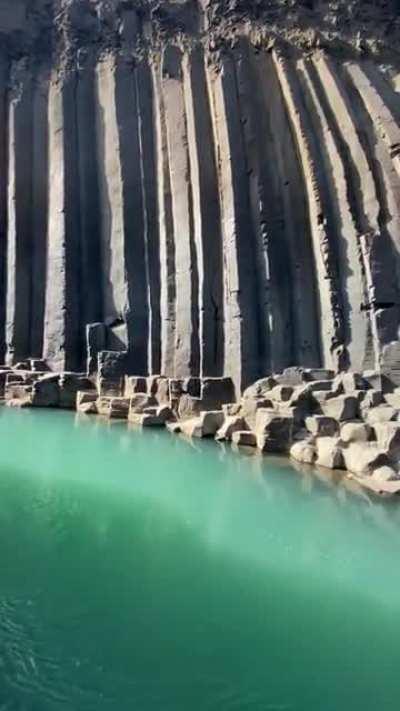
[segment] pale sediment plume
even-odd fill
[[[57,370],[86,370],[88,326],[93,323],[102,335],[99,350],[127,351],[126,370],[137,375],[165,374],[170,377],[232,376],[238,392],[260,376],[293,365],[362,371],[383,366],[388,345],[397,339],[400,319],[400,120],[397,55],[400,34],[395,20],[396,4],[338,2],[293,3],[289,11],[280,0],[262,3],[216,2],[141,2],[67,0],[3,1],[0,16],[0,357],[6,363],[42,356]]]

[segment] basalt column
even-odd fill
[[[49,214],[47,238],[47,265],[46,298],[43,354],[54,368],[60,370],[73,370],[82,368],[84,355],[83,330],[80,323],[79,300],[80,287],[79,232],[79,183],[77,150],[76,101],[76,73],[66,73],[52,78],[49,90],[49,109],[48,113],[49,131]]]
[[[238,99],[238,92],[234,65],[231,57],[223,56],[222,65],[208,71],[216,143],[218,154],[218,174],[223,242],[224,268],[224,372],[232,377],[239,391],[258,376],[260,372],[259,351],[259,322],[257,282],[255,277],[256,271],[255,245],[250,210],[248,174]]]
[[[43,339],[45,312],[47,261],[47,232],[49,185],[49,176],[48,149],[49,145],[48,114],[50,67],[46,64],[37,68],[34,77],[32,111],[32,219],[31,228],[32,232],[31,285],[31,319],[30,350],[25,354],[40,358],[43,351]]]
[[[8,63],[4,56],[0,55],[0,357],[3,362],[5,358],[5,317],[6,283],[7,267],[6,263],[7,255],[6,249],[7,241],[7,136],[7,95]]]
[[[203,52],[196,51],[186,57],[184,64],[185,99],[193,206],[193,228],[198,259],[199,303],[200,374],[207,376],[220,376],[223,372],[224,339],[223,282],[223,263],[221,221],[215,151]]]
[[[31,260],[32,244],[31,222],[32,218],[32,84],[30,68],[22,62],[13,66],[11,76],[12,89],[9,97],[8,120],[8,204],[7,268],[6,327],[6,358],[8,363],[14,363],[26,357],[30,351]]]
[[[176,301],[175,308],[175,337],[174,374],[181,376],[199,375],[200,369],[198,290],[198,277],[197,253],[194,235],[194,210],[191,169],[188,147],[188,127],[186,113],[182,66],[182,56],[179,48],[171,47],[165,51],[163,58],[161,83],[165,115],[166,143],[168,160],[174,242],[175,292]]]

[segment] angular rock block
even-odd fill
[[[107,414],[108,417],[112,419],[127,419],[129,411],[130,399],[122,397],[116,397],[114,398],[110,398],[109,403],[109,408]]]
[[[314,415],[305,418],[305,425],[308,431],[315,436],[320,437],[325,436],[329,437],[333,437],[338,434],[339,426],[337,421],[331,417],[329,417],[322,415]]]
[[[94,384],[85,374],[71,373],[64,373],[59,376],[59,407],[66,409],[74,409],[76,405],[76,399],[78,391],[83,390],[92,390],[95,392]]]
[[[257,445],[260,450],[264,452],[272,452],[281,453],[288,452],[293,440],[294,428],[294,421],[292,417],[282,416],[268,410],[259,409],[257,413],[256,418],[255,432],[257,437]]]
[[[235,398],[235,388],[232,379],[228,377],[216,378],[210,378],[206,377],[201,380],[201,399],[208,404],[208,408],[215,407],[219,408],[224,404],[232,402]]]
[[[273,401],[284,402],[288,402],[291,398],[294,392],[294,388],[292,386],[282,385],[277,385],[269,392],[269,398]]]
[[[163,427],[165,424],[165,420],[155,414],[145,413],[129,413],[129,422],[134,425],[145,428],[148,427]]]
[[[181,423],[174,421],[170,421],[172,422],[166,422],[166,427],[171,433],[176,434],[180,433],[181,431]]]
[[[340,429],[340,437],[343,443],[358,442],[366,442],[372,439],[373,432],[372,427],[365,423],[358,421],[350,422],[343,423]]]
[[[303,371],[305,382],[314,381],[324,381],[328,380],[329,381],[333,380],[335,374],[333,370],[321,368],[313,368],[309,369],[306,369]]]
[[[245,423],[243,417],[236,415],[231,416],[226,416],[224,421],[221,427],[217,431],[215,436],[216,440],[221,441],[228,441],[232,439],[232,434],[236,431],[243,431],[245,428]]]
[[[41,377],[32,385],[32,407],[58,407],[60,400],[60,394],[59,375],[55,374],[49,374]]]
[[[256,414],[259,409],[265,409],[274,410],[274,404],[271,399],[261,398],[242,398],[240,413],[244,420],[247,426],[252,430],[255,426],[256,418]]]
[[[192,418],[180,422],[179,424],[181,433],[188,437],[193,438],[203,438],[203,432],[201,423],[200,418]]]
[[[76,395],[76,408],[77,412],[89,414],[97,414],[97,392],[94,390],[90,390],[88,391],[78,391]]]
[[[98,377],[108,379],[112,381],[122,380],[128,371],[128,359],[126,351],[102,351],[98,353]]]
[[[388,405],[399,411],[400,409],[400,389],[396,388],[393,392],[385,394],[385,400]]]
[[[86,346],[87,356],[86,367],[88,375],[94,375],[98,368],[98,363],[99,353],[104,352],[106,345],[106,328],[105,323],[97,322],[95,323],[87,324],[86,329]]]
[[[215,435],[218,430],[222,425],[224,420],[224,415],[221,409],[220,411],[202,411],[199,418],[203,437],[211,437]]]
[[[372,408],[369,410],[363,410],[361,407],[361,412],[365,421],[372,426],[378,423],[383,422],[388,422],[393,421],[397,418],[398,414],[396,410],[388,405],[379,405],[379,406]]]
[[[373,427],[379,448],[387,454],[391,460],[396,461],[400,460],[400,423],[396,422],[384,422],[380,423],[376,423]]]
[[[154,397],[146,393],[138,393],[130,398],[129,415],[143,414],[143,413],[146,408],[155,407],[157,406],[157,402]]]
[[[109,397],[116,396],[114,397],[122,396],[123,392],[123,378],[121,377],[114,379],[102,377],[98,377],[96,381],[97,392],[100,397]]]
[[[264,398],[268,396],[273,387],[277,386],[277,382],[272,376],[268,376],[257,381],[250,386],[244,391],[243,396],[244,399],[251,399]]]
[[[6,385],[5,390],[5,398],[6,402],[14,401],[19,399],[24,400],[32,400],[32,385],[25,384],[24,382],[18,382],[16,383],[11,383]]]
[[[353,372],[348,372],[344,373],[341,373],[337,376],[335,378],[333,382],[333,389],[340,390],[345,393],[352,393],[356,390],[366,390],[370,388],[369,382],[365,380],[361,374]]]
[[[163,376],[153,376],[155,375],[147,377],[147,390],[148,394],[152,396],[156,399],[159,404],[165,404],[170,402],[170,388],[169,379]]]
[[[316,441],[316,450],[317,454],[316,465],[331,469],[340,469],[344,468],[344,462],[343,453],[340,444],[340,439],[333,437],[319,437]]]
[[[31,372],[42,373],[48,372],[51,370],[50,369],[47,363],[44,359],[30,359],[29,361],[30,367]]]
[[[202,398],[196,398],[189,395],[185,394],[180,397],[177,412],[179,420],[192,419],[197,415],[199,415],[202,410],[205,410],[206,404]]]
[[[399,473],[391,467],[387,465],[382,465],[373,470],[372,475],[373,479],[379,482],[394,481],[399,481]]]
[[[147,378],[143,376],[125,376],[124,391],[124,397],[131,397],[139,393],[147,393]]]
[[[340,422],[348,420],[356,419],[358,411],[358,402],[355,397],[347,395],[343,395],[327,400],[321,407],[324,415],[332,418]]]
[[[343,449],[343,456],[346,470],[361,476],[369,476],[376,469],[382,466],[390,465],[390,461],[386,453],[382,451],[376,442],[353,442]]]
[[[222,410],[225,416],[227,417],[236,416],[240,414],[241,408],[241,403],[228,403],[222,405]]]

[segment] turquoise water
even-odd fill
[[[294,471],[285,461],[241,456],[213,443],[189,444],[163,431],[139,433],[118,422],[109,426],[94,419],[76,420],[72,414],[59,412],[11,411],[0,409],[0,711],[218,711],[397,711],[400,706],[400,506],[351,496],[342,488],[331,488],[305,474]]]

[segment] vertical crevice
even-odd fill
[[[221,59],[221,66],[213,71],[210,67],[208,75],[212,98],[213,116],[218,154],[219,184],[224,257],[224,297],[225,305],[224,372],[233,378],[238,393],[260,375],[258,328],[258,295],[255,280],[255,261],[253,228],[250,211],[249,188],[242,129],[238,104],[238,92],[234,66],[231,57],[224,55]]]
[[[133,67],[122,60],[117,64],[116,79],[116,116],[119,134],[119,151],[121,168],[122,190],[123,230],[125,273],[127,282],[129,313],[127,320],[130,362],[134,373],[147,375],[148,370],[149,308],[147,275],[145,253],[144,198],[142,180],[139,123],[135,75]]]
[[[160,264],[160,305],[161,335],[161,372],[165,375],[174,376],[175,333],[176,329],[176,285],[175,252],[170,176],[168,156],[165,110],[161,82],[161,67],[156,61],[153,65],[153,92],[156,99],[157,174],[158,196],[158,211],[160,250],[159,254]]]
[[[45,312],[47,245],[48,195],[48,140],[48,107],[50,70],[48,66],[39,66],[35,74],[34,83],[33,106],[33,134],[32,138],[33,156],[32,207],[32,271],[30,329],[30,355],[41,358],[43,350],[43,340]]]
[[[144,224],[147,300],[149,307],[148,374],[159,374],[161,367],[161,327],[160,304],[160,246],[158,222],[156,150],[155,142],[154,99],[151,72],[147,62],[143,61],[137,66],[135,74],[136,84],[136,97],[139,121],[140,160],[143,202],[144,208]]]
[[[7,194],[8,172],[8,122],[7,117],[8,93],[7,89],[9,68],[8,63],[4,56],[0,55],[0,362],[4,363],[6,354],[6,337],[5,333],[6,311],[7,258]]]
[[[193,201],[188,143],[188,135],[182,71],[182,56],[178,47],[169,47],[164,50],[162,69],[162,88],[165,113],[167,145],[170,178],[175,251],[176,299],[175,361],[174,370],[176,377],[199,375],[200,369],[198,279],[197,255],[194,234]]]
[[[13,65],[11,75],[12,90],[10,95],[8,118],[8,206],[7,267],[6,326],[6,358],[8,363],[14,363],[30,355],[30,332],[32,241],[32,89],[31,72],[25,61],[21,60]]]
[[[84,333],[87,324],[103,321],[102,267],[101,260],[100,231],[99,186],[97,152],[97,138],[93,123],[93,118],[96,112],[95,99],[95,76],[94,59],[90,56],[86,62],[79,70],[77,80],[76,105],[78,144],[79,188],[80,192],[79,211],[80,254],[81,262],[80,306],[82,317],[82,325]]]

